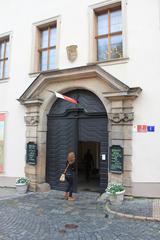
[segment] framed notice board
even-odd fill
[[[37,157],[38,153],[37,148],[37,144],[33,142],[28,142],[27,145],[27,151],[26,162],[31,165],[36,165],[37,163]]]
[[[117,145],[114,145],[110,147],[110,152],[109,167],[109,171],[111,172],[118,173],[122,173],[123,171],[123,148],[121,146]]]

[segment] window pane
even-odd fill
[[[5,47],[4,43],[0,43],[0,59],[3,59],[4,57],[4,45]]]
[[[6,42],[6,56],[4,57],[8,58],[8,54],[9,46],[9,42]]]
[[[48,46],[48,29],[41,32],[42,35],[41,36],[41,48],[47,48]]]
[[[3,75],[3,63],[4,62],[0,61],[0,79],[2,79]]]
[[[106,38],[102,38],[104,39],[98,39],[98,61],[102,61],[108,59],[108,50],[107,52],[108,48],[108,39]]]
[[[47,70],[47,64],[48,52],[46,51],[42,51],[41,55],[40,68],[41,71],[46,70]]]
[[[104,14],[99,16],[98,17],[98,31],[97,29],[98,35],[107,34],[108,32],[108,14]]]
[[[116,36],[112,36],[111,39],[111,46],[112,52],[111,56],[112,60],[114,58],[121,58],[123,54],[122,53],[122,36],[120,35]]]
[[[111,30],[112,34],[114,32],[122,31],[122,21],[121,10],[116,10],[118,11],[111,12]]]
[[[4,72],[4,77],[7,78],[8,76],[8,60],[5,61]]]
[[[49,66],[49,69],[54,69],[55,67],[55,49],[51,49],[50,52]]]
[[[56,44],[56,28],[54,27],[55,28],[51,28],[50,33],[50,46],[55,46]]]

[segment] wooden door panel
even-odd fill
[[[59,178],[60,174],[62,173],[65,168],[66,161],[68,152],[73,151],[75,152],[76,146],[76,139],[75,141],[76,134],[75,136],[76,124],[75,119],[57,118],[48,118],[47,150],[47,158],[46,175],[47,181],[51,186],[51,188],[58,190],[64,190],[65,188],[65,183],[60,183]]]

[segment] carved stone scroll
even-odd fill
[[[110,113],[108,114],[109,120],[110,120],[115,123],[126,122],[132,121],[134,118],[134,114],[132,113]]]
[[[24,117],[25,119],[26,125],[29,126],[37,126],[39,122],[39,116],[26,116]]]

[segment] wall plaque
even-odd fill
[[[36,165],[37,163],[37,157],[38,153],[37,148],[37,144],[33,142],[28,142],[27,145],[27,157],[26,162],[31,165]]]
[[[71,45],[66,47],[68,59],[72,62],[74,62],[76,59],[78,54],[77,53],[77,45]]]
[[[110,154],[109,169],[110,172],[118,173],[122,173],[123,171],[123,148],[121,146],[117,145],[114,145],[110,147]]]

